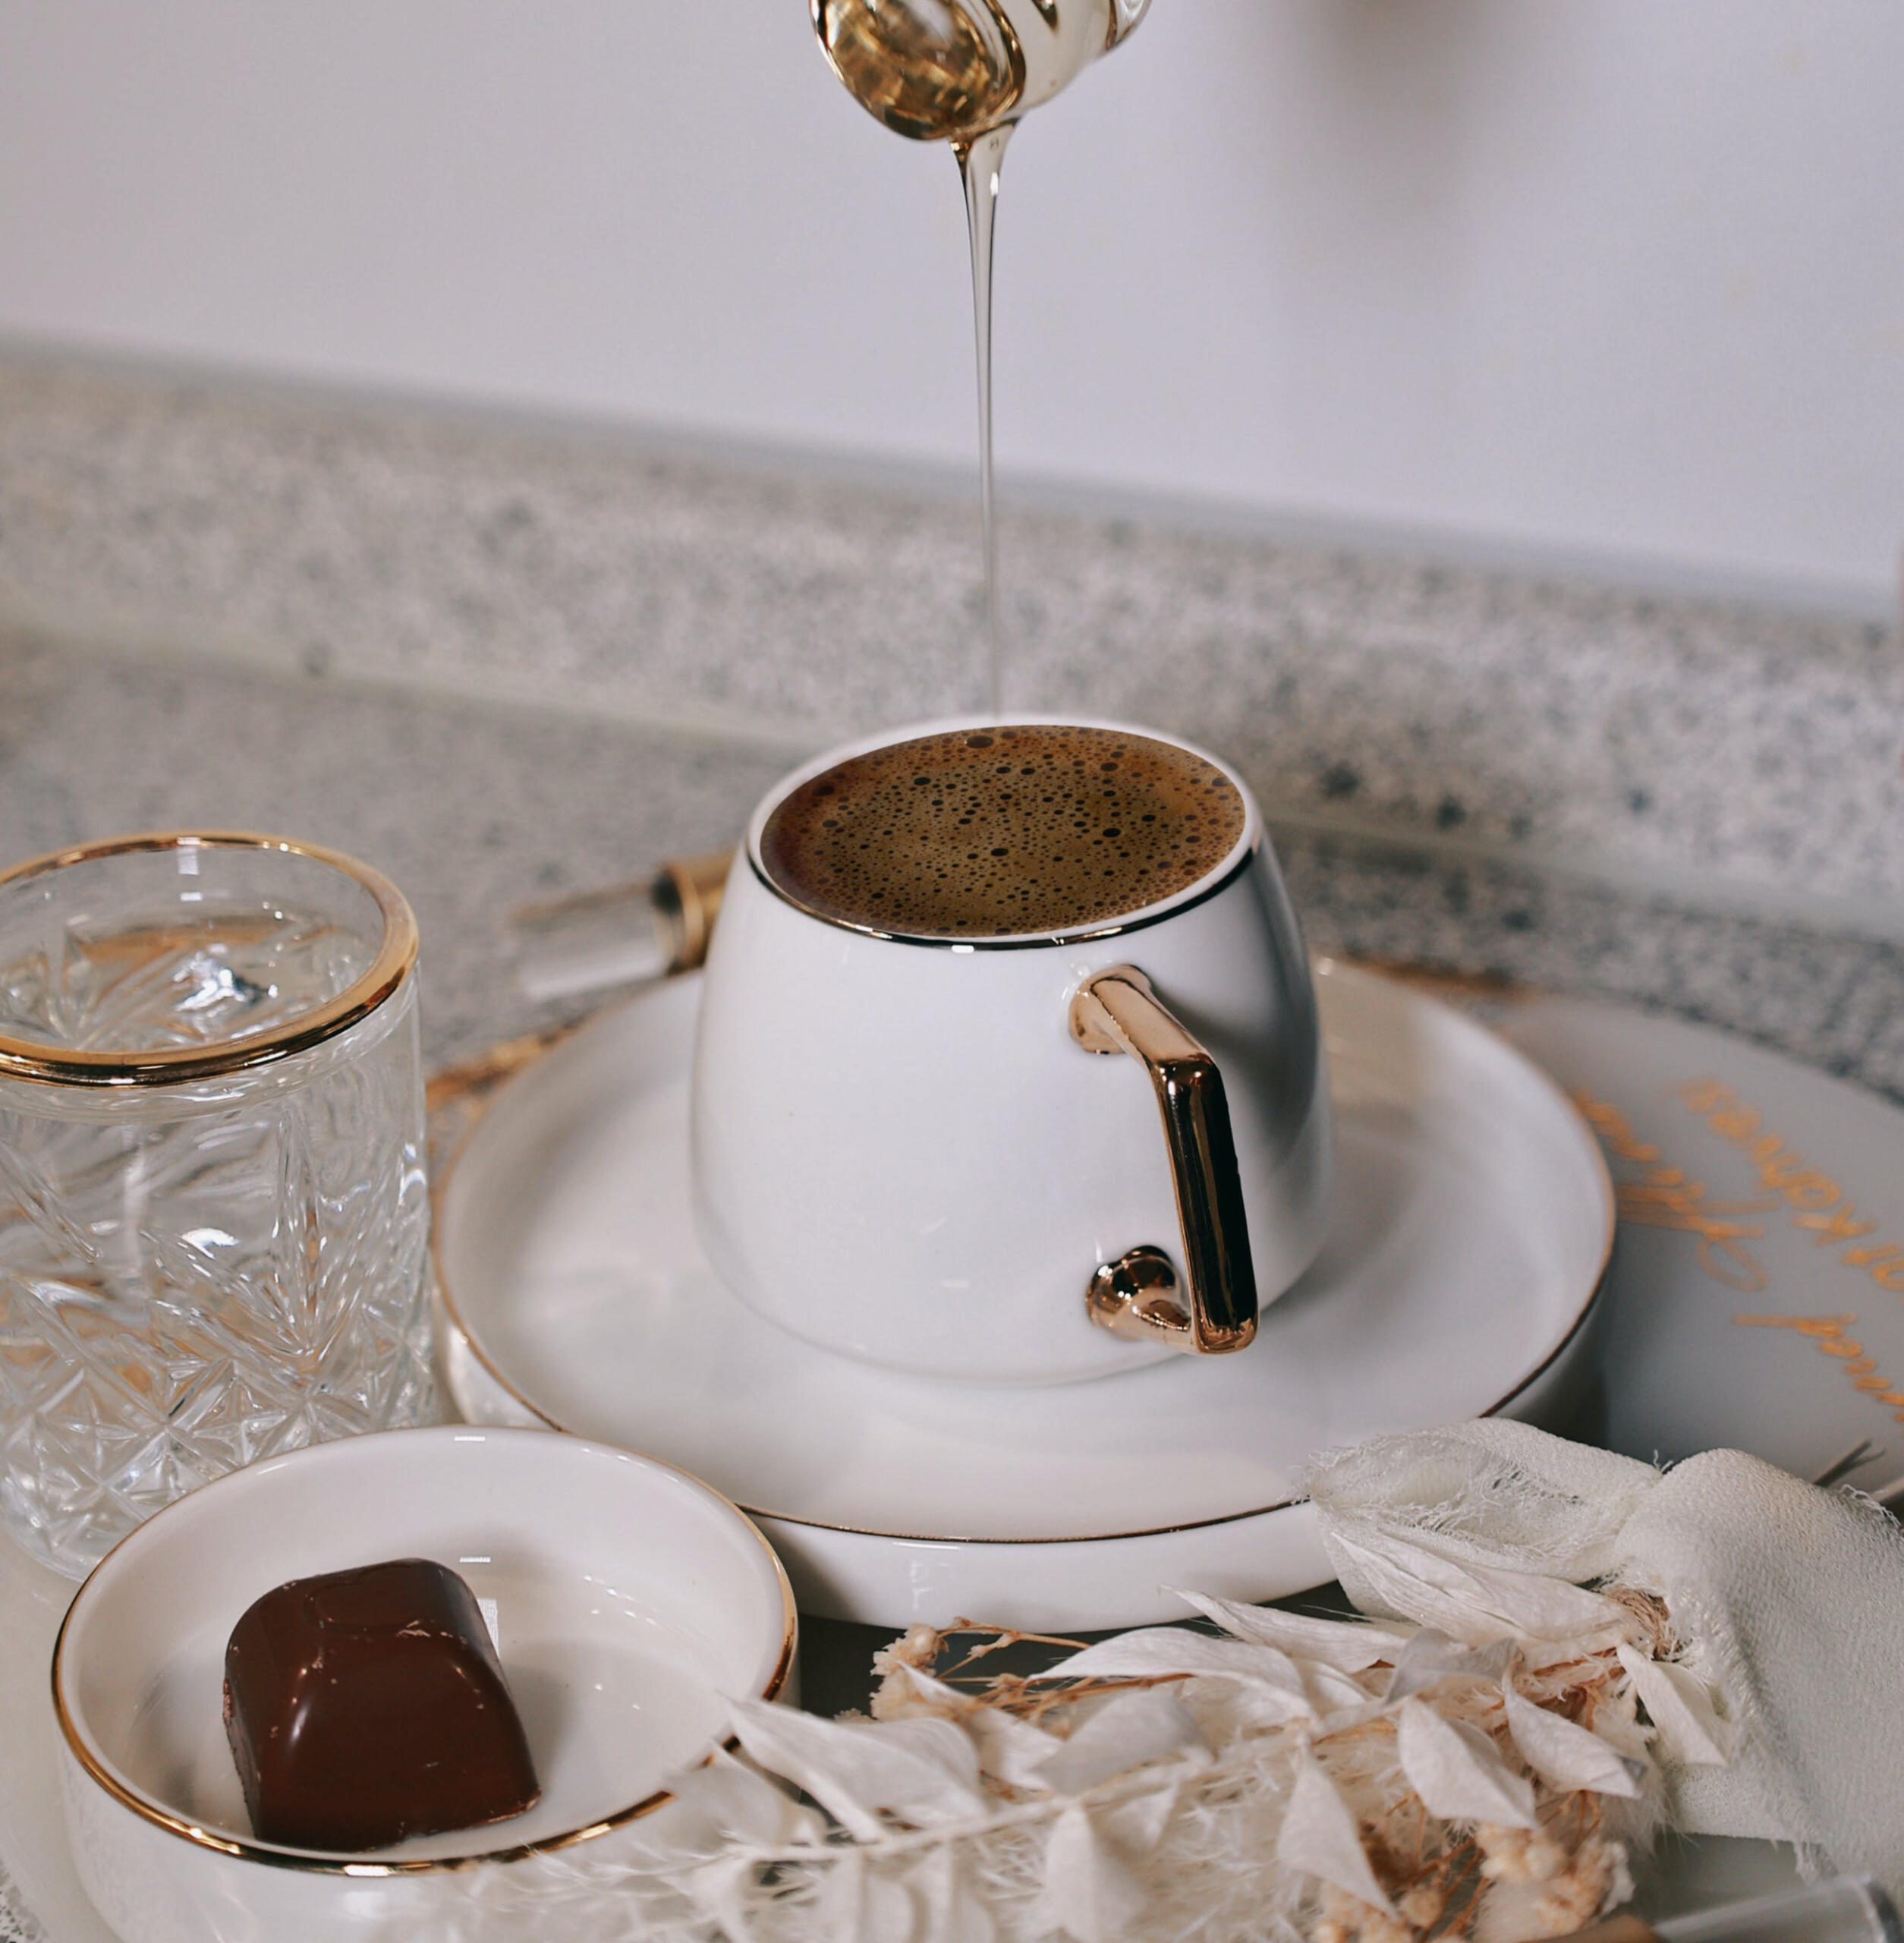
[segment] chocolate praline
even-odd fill
[[[445,1565],[413,1557],[290,1582],[269,1591],[246,1611],[231,1634],[225,1658],[224,1721],[254,1831],[261,1840],[287,1846],[349,1852],[387,1847],[411,1838],[499,1822],[532,1807],[541,1793],[527,1740],[478,1603],[465,1581]]]

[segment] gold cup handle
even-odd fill
[[[1125,1053],[1141,1062],[1151,1078],[1163,1121],[1175,1188],[1182,1245],[1188,1305],[1179,1295],[1176,1273],[1166,1252],[1153,1245],[1137,1248],[1096,1271],[1086,1293],[1087,1308],[1094,1321],[1125,1340],[1165,1344],[1185,1354],[1225,1354],[1247,1346],[1256,1333],[1258,1306],[1238,1169],[1223,1082],[1214,1060],[1160,1003],[1144,972],[1125,964],[1094,974],[1076,991],[1068,1013],[1072,1034],[1086,1050],[1097,1053]]]

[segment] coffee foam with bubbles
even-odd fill
[[[1098,925],[1160,902],[1194,884],[1228,858],[1246,827],[1243,798],[1226,772],[1187,749],[1128,732],[1072,726],[1023,725],[937,733],[853,757],[801,785],[772,811],[761,837],[761,860],[769,880],[795,904],[832,921],[895,935],[946,939],[1046,935]]]

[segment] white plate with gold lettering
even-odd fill
[[[1173,1361],[1069,1386],[1002,1390],[897,1376],[814,1349],[755,1317],[729,1295],[702,1258],[689,1208],[685,1115],[699,980],[678,979],[593,1021],[499,1092],[439,1189],[437,1256],[445,1301],[444,1366],[457,1405],[474,1421],[542,1422],[664,1456],[748,1507],[783,1556],[804,1610],[894,1625],[968,1614],[1028,1627],[1125,1626],[1177,1615],[1164,1586],[1182,1583],[1255,1600],[1289,1595],[1331,1576],[1294,1485],[1313,1453],[1368,1435],[1506,1409],[1555,1422],[1581,1353],[1612,1239],[1611,1184],[1592,1135],[1550,1080],[1490,1032],[1405,986],[1352,968],[1324,965],[1318,978],[1336,1116],[1339,1176],[1330,1240],[1310,1274],[1265,1312],[1256,1343],[1234,1357]]]
[[[1605,1392],[1603,1442],[1631,1456],[1670,1460],[1712,1447],[1740,1447],[1808,1479],[1831,1473],[1874,1494],[1904,1479],[1904,1111],[1873,1092],[1710,1027],[1594,1000],[1513,993],[1473,1009],[1568,1088],[1600,1137],[1617,1182],[1619,1236],[1597,1334]]]

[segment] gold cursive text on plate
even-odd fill
[[[1703,1076],[1670,1088],[1670,1094],[1721,1138],[1745,1153],[1755,1170],[1757,1194],[1748,1201],[1719,1201],[1709,1197],[1705,1185],[1665,1161],[1659,1148],[1641,1139],[1623,1113],[1610,1104],[1577,1093],[1576,1104],[1614,1158],[1636,1170],[1617,1182],[1619,1213],[1626,1220],[1690,1233],[1697,1238],[1701,1264],[1720,1282],[1742,1292],[1758,1293],[1767,1286],[1767,1271],[1746,1243],[1764,1239],[1768,1230],[1758,1217],[1783,1209],[1792,1225],[1890,1293],[1904,1293],[1904,1245],[1871,1240],[1877,1224],[1862,1217],[1838,1180],[1815,1168],[1764,1126],[1763,1117],[1723,1082]],[[1849,1313],[1834,1316],[1734,1315],[1738,1326],[1789,1331],[1836,1362],[1855,1390],[1868,1395],[1904,1424],[1904,1395],[1849,1333],[1858,1318]]]
[[[1614,1157],[1639,1170],[1616,1181],[1616,1203],[1619,1217],[1636,1223],[1688,1233],[1695,1236],[1700,1264],[1717,1280],[1741,1293],[1764,1292],[1769,1280],[1764,1264],[1746,1244],[1764,1239],[1767,1231],[1762,1220],[1751,1219],[1777,1207],[1777,1198],[1764,1195],[1743,1202],[1711,1199],[1706,1185],[1664,1160],[1659,1148],[1640,1139],[1626,1116],[1616,1106],[1582,1093],[1574,1094],[1575,1104]]]
[[[1774,1205],[1784,1204],[1793,1225],[1808,1233],[1821,1247],[1842,1250],[1836,1258],[1846,1266],[1861,1271],[1888,1293],[1904,1293],[1904,1244],[1865,1239],[1874,1233],[1875,1223],[1863,1219],[1837,1179],[1807,1164],[1805,1157],[1764,1127],[1761,1114],[1742,1101],[1732,1088],[1714,1079],[1701,1077],[1674,1088],[1675,1097],[1720,1137],[1744,1151],[1756,1170],[1759,1186]]]
[[[1867,1355],[1862,1343],[1849,1337],[1847,1332],[1858,1321],[1855,1313],[1830,1317],[1741,1315],[1733,1318],[1741,1326],[1789,1330],[1811,1341],[1819,1353],[1839,1360],[1842,1371],[1855,1390],[1873,1395],[1877,1401],[1891,1407],[1895,1420],[1904,1424],[1904,1393],[1894,1387],[1890,1379],[1878,1373],[1874,1359]]]

